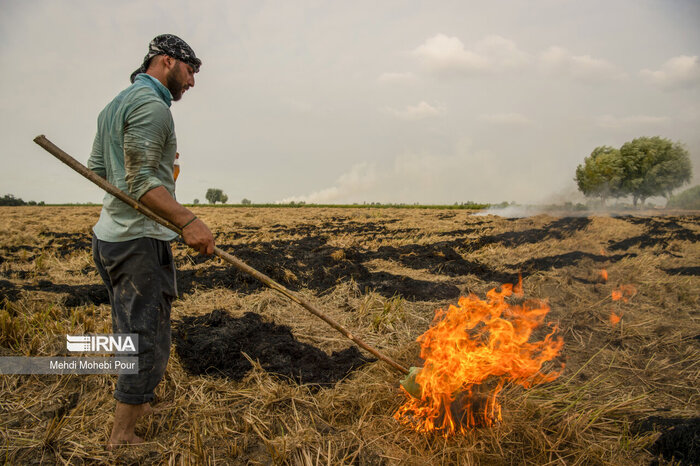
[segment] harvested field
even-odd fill
[[[173,347],[166,377],[157,389],[156,413],[136,428],[147,444],[111,453],[104,448],[112,424],[114,375],[29,376],[0,375],[0,457],[11,464],[46,463],[351,464],[605,464],[700,464],[699,426],[700,412],[700,214],[571,217],[539,216],[517,219],[475,215],[469,211],[303,208],[195,208],[195,213],[212,227],[219,246],[313,302],[355,334],[405,365],[419,365],[417,337],[429,327],[434,313],[472,291],[481,297],[490,289],[516,280],[521,272],[526,297],[548,300],[551,310],[547,320],[557,322],[566,345],[556,364],[567,364],[557,380],[528,390],[507,385],[501,395],[503,422],[449,439],[412,432],[391,418],[403,400],[398,388],[399,373],[359,352],[337,332],[301,308],[216,259],[197,257],[181,244],[174,244],[180,295],[173,308]],[[109,300],[91,260],[90,231],[99,214],[99,207],[5,207],[0,210],[0,356],[60,354],[63,334],[110,333]],[[613,302],[612,293],[625,284],[636,290]]]

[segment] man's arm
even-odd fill
[[[186,225],[183,229],[183,239],[187,245],[197,250],[200,254],[209,255],[213,253],[214,247],[214,239],[212,233],[204,222],[198,219],[188,224],[195,216],[191,211],[180,204],[175,200],[163,186],[159,186],[146,192],[140,199],[141,202],[152,210],[172,223],[179,227]]]
[[[193,213],[177,202],[155,175],[162,156],[162,151],[171,127],[171,116],[166,106],[160,103],[151,102],[134,109],[128,117],[124,133],[125,180],[127,185],[128,194],[177,226],[183,229],[183,238],[186,244],[203,254],[212,254],[214,249],[214,238],[208,227],[200,220],[190,221],[195,217]]]

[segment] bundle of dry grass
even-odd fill
[[[671,426],[697,432],[698,403],[700,372],[698,247],[700,223],[698,216],[560,219],[544,216],[513,220],[472,216],[465,212],[340,209],[201,209],[196,212],[218,231],[218,242],[315,302],[351,331],[406,365],[416,363],[419,349],[415,339],[429,327],[434,311],[470,291],[480,294],[522,273],[526,296],[548,300],[564,338],[565,373],[554,382],[527,390],[511,385],[502,391],[503,421],[497,426],[446,439],[439,435],[423,435],[398,425],[392,416],[402,401],[396,373],[381,363],[368,363],[333,384],[317,387],[265,371],[264,360],[250,360],[250,371],[239,381],[218,374],[196,375],[186,372],[174,348],[165,378],[157,390],[156,414],[142,421],[136,431],[147,439],[146,445],[109,452],[104,447],[111,427],[113,376],[0,375],[0,457],[9,463],[274,464],[638,464],[657,458],[692,461],[698,450],[675,444]],[[98,208],[21,208],[0,209],[0,301],[0,355],[50,355],[60,353],[63,334],[110,332],[109,305],[97,291],[101,283],[93,268],[87,242]],[[289,327],[295,339],[330,354],[351,344],[313,316],[271,291],[228,275],[222,264],[203,261],[177,246],[178,267],[191,286],[173,307],[176,322],[222,309],[233,318],[255,311],[267,322]],[[638,293],[626,302],[610,298],[620,285],[633,285]],[[414,296],[394,295],[393,289],[413,290]],[[422,299],[431,291],[447,298]],[[325,275],[322,283],[315,271],[319,266]],[[608,272],[607,282],[600,277],[601,268]],[[611,313],[621,318],[612,326]],[[334,286],[321,288],[329,279]]]

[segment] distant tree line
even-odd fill
[[[618,149],[608,146],[596,147],[593,151],[576,170],[575,180],[580,191],[588,197],[600,197],[604,206],[607,199],[631,196],[636,207],[638,200],[643,206],[647,197],[662,196],[669,199],[675,189],[690,181],[692,174],[692,168],[688,152],[680,143],[657,137],[641,137],[625,143]]]
[[[44,201],[37,202],[33,201],[28,201],[26,202],[21,199],[9,194],[0,197],[0,206],[18,206],[31,205],[29,206],[38,205],[42,206],[45,205]]]

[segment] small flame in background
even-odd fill
[[[608,278],[608,273],[606,269],[601,269],[600,274],[600,278],[601,278],[603,282],[607,282]]]
[[[632,297],[636,295],[637,291],[633,285],[628,284],[626,285],[621,285],[616,289],[612,291],[612,300],[617,301],[621,300],[626,304]]]
[[[635,286],[630,284],[623,284],[617,288],[612,291],[611,295],[612,301],[621,301],[627,304],[631,298],[637,294],[637,290]],[[613,328],[621,321],[622,314],[617,314],[612,310],[610,317],[610,323]]]
[[[611,312],[610,318],[610,322],[613,327],[614,327],[620,322],[621,318],[622,317],[618,315],[614,312]]]
[[[539,301],[528,301],[520,305],[509,305],[505,299],[514,294],[522,296],[521,281],[517,286],[503,284],[500,292],[493,289],[487,293],[487,301],[482,300],[473,294],[459,299],[458,306],[450,305],[448,310],[437,309],[431,328],[418,338],[424,366],[415,379],[422,389],[421,399],[414,398],[404,391],[407,400],[394,415],[395,419],[419,432],[440,432],[445,438],[457,433],[466,433],[470,427],[490,426],[501,420],[501,407],[496,398],[506,382],[516,383],[526,388],[556,379],[564,369],[546,373],[540,372],[544,363],[553,360],[563,347],[563,338],[553,336],[557,329],[556,325],[548,324],[551,330],[542,341],[528,342],[534,330],[541,325],[550,309],[547,304]]]

